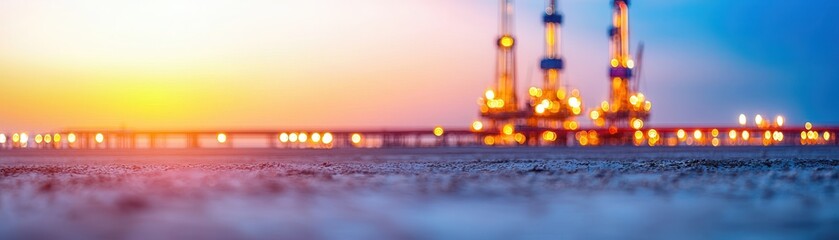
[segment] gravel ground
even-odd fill
[[[560,239],[599,238],[616,239],[839,239],[839,147],[715,148],[616,148],[515,148],[353,149],[321,150],[162,150],[129,152],[107,151],[0,151],[0,239],[60,238],[65,239],[195,239]]]

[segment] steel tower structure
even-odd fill
[[[644,95],[638,91],[638,79],[634,78],[636,65],[630,54],[629,44],[629,23],[628,10],[629,0],[613,0],[613,24],[608,33],[610,38],[610,67],[609,71],[610,87],[610,99],[601,103],[600,108],[592,111],[590,116],[597,126],[609,125],[610,133],[620,127],[628,127],[636,129],[642,128],[645,122],[649,117],[652,102],[646,100]]]
[[[562,85],[562,74],[564,67],[564,62],[561,50],[561,27],[563,20],[563,15],[557,10],[557,0],[547,0],[547,4],[543,20],[545,28],[545,55],[539,64],[543,72],[543,83],[541,88],[531,87],[528,92],[531,98],[529,108],[529,125],[533,126],[551,128],[559,128],[561,123],[564,129],[577,129],[576,123],[570,124],[574,117],[578,115],[582,112],[582,99],[579,95],[579,91],[575,89],[569,95],[566,89]]]
[[[480,107],[481,117],[488,121],[487,129],[496,130],[500,132],[511,132],[502,128],[509,128],[518,124],[518,120],[522,117],[517,101],[516,90],[516,63],[515,48],[516,42],[513,32],[513,16],[514,6],[512,0],[501,0],[500,23],[500,35],[497,40],[496,74],[494,86],[488,89],[480,100]]]

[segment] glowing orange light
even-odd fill
[[[503,36],[499,41],[499,43],[502,47],[509,48],[513,46],[515,41],[514,40],[512,37],[508,36]]]
[[[333,139],[333,135],[331,133],[327,132],[326,134],[325,132],[322,138],[322,142],[325,144],[329,144],[332,143]]]
[[[355,133],[351,135],[351,139],[352,143],[357,144],[359,144],[361,142],[362,138],[361,134]]]
[[[680,128],[677,132],[677,138],[680,139],[685,139],[686,135],[686,134],[685,130],[681,129]]]
[[[433,129],[433,134],[438,137],[442,136],[444,133],[444,129],[442,127],[438,126]]]
[[[217,136],[217,141],[220,143],[225,143],[227,140],[227,135],[224,133],[218,133]],[[100,137],[99,133],[96,137],[96,141],[100,143],[101,143]]]
[[[596,110],[590,112],[590,117],[592,120],[596,120],[599,119],[600,115],[600,112]]]
[[[695,130],[693,134],[694,138],[698,140],[702,139],[703,135],[702,131],[698,130]]]
[[[317,133],[312,133],[311,138],[312,142],[316,143],[320,142],[321,139],[321,135],[320,134],[316,132]]]
[[[104,142],[104,135],[101,133],[97,133],[95,136],[95,140],[97,143],[101,143]]]
[[[601,101],[601,106],[600,106],[602,111],[605,112],[607,112],[609,109],[609,103],[607,101],[603,101],[602,103]]]
[[[749,140],[750,138],[750,133],[748,131],[744,130],[744,132],[743,130],[741,136],[743,140]]]
[[[308,138],[307,134],[302,132],[298,134],[298,141],[302,143],[306,142]]]
[[[472,124],[472,130],[475,131],[481,131],[483,127],[483,123],[480,121],[474,121]]]
[[[516,133],[514,137],[514,139],[517,143],[522,144],[524,144],[526,140],[526,136],[524,134],[520,133]]]
[[[507,124],[503,126],[502,131],[504,134],[509,135],[513,134],[514,130],[514,126],[511,124]]]
[[[643,126],[643,121],[640,119],[633,119],[632,122],[632,127],[637,130],[642,128]]]
[[[758,113],[755,117],[755,123],[758,127],[759,126],[763,125],[763,117],[759,114]]]
[[[711,133],[712,137],[717,137],[719,134],[719,130],[717,129],[712,129]]]
[[[636,140],[640,140],[643,139],[644,135],[645,134],[641,131],[635,131],[634,136]]]
[[[720,142],[718,138],[713,138],[712,141],[712,146],[716,147],[720,145]]]
[[[650,129],[647,133],[647,134],[650,139],[654,139],[658,138],[658,134],[656,130],[654,129]]]
[[[290,133],[289,136],[289,141],[292,142],[297,142],[298,140],[298,134],[296,133]]]
[[[568,128],[571,130],[576,130],[578,127],[578,123],[575,121],[570,121],[568,124]]]
[[[831,136],[829,132],[825,131],[823,134],[823,138],[825,141],[829,141],[830,140],[830,136]]]
[[[486,90],[485,95],[486,99],[490,100],[494,99],[496,95],[495,96],[495,92],[491,89],[487,89],[489,90]]]
[[[554,141],[557,139],[557,135],[555,132],[551,131],[544,131],[542,135],[543,140],[548,141]]]
[[[495,138],[492,136],[485,136],[484,139],[484,143],[485,145],[489,145],[490,146],[495,144]]]
[[[730,130],[729,133],[729,138],[733,140],[736,139],[737,135],[737,134],[736,130]]]
[[[651,109],[651,102],[649,101],[645,101],[644,108],[645,111],[650,111]]]
[[[813,125],[809,122],[806,122],[805,125],[805,129],[807,130],[811,130],[812,126]]]

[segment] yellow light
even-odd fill
[[[643,139],[644,135],[642,131],[635,131],[634,136],[636,140],[640,140]]]
[[[514,130],[514,126],[511,124],[507,124],[503,126],[502,131],[504,134],[509,135],[513,134]]]
[[[813,125],[809,122],[806,122],[805,125],[805,129],[807,130],[811,130],[812,126]]]
[[[764,132],[764,139],[768,139],[767,140],[772,138],[772,136],[771,132],[767,130],[767,131]]]
[[[808,134],[807,136],[807,132],[803,131],[801,131],[800,137],[802,140],[807,138]]]
[[[77,139],[75,134],[73,133],[69,133],[68,136],[68,142],[71,143],[75,143]]]
[[[581,104],[580,100],[576,97],[570,97],[568,100],[568,104],[573,108],[580,108]]]
[[[433,134],[438,137],[442,136],[444,133],[444,129],[442,127],[438,126],[433,129]]]
[[[575,115],[579,115],[581,113],[582,109],[578,107],[574,107],[573,109],[572,107],[572,113]]]
[[[545,112],[545,108],[544,105],[540,104],[535,107],[534,111],[539,114],[543,114]]]
[[[830,139],[830,133],[826,131],[823,134],[823,138],[825,141],[829,141]]]
[[[481,131],[483,127],[483,123],[480,121],[474,121],[472,124],[472,130],[477,131]]]
[[[629,99],[630,104],[634,106],[638,104],[638,97],[634,95],[632,95]]]
[[[60,143],[61,141],[61,135],[57,133],[55,135],[54,133],[53,139],[55,143]]]
[[[484,144],[486,145],[490,145],[488,146],[494,145],[495,141],[495,138],[492,136],[485,136],[484,139]]]
[[[0,144],[5,144],[7,142],[7,138],[5,134],[0,133]]]
[[[814,131],[808,131],[807,133],[808,139],[809,139],[813,140],[817,138],[817,133]]]
[[[758,127],[759,126],[763,125],[763,117],[759,114],[758,113],[755,117],[755,123]]]
[[[749,140],[750,138],[750,133],[748,131],[744,130],[744,132],[743,130],[741,136],[743,140]]]
[[[332,143],[333,139],[333,135],[331,133],[327,132],[326,134],[325,132],[322,138],[322,142],[325,144],[329,144]]]
[[[720,142],[718,138],[713,138],[712,141],[712,146],[714,146],[715,147],[720,145]]]
[[[778,127],[782,127],[785,121],[785,120],[782,115],[781,117],[780,115],[776,117],[776,124]]]
[[[44,138],[44,142],[48,144],[52,142],[52,135],[48,134],[45,134],[43,138]]]
[[[628,59],[630,60],[627,60],[626,64],[627,68],[631,68],[630,69],[634,68],[635,65],[633,64],[635,64],[633,60],[632,59]]]
[[[101,133],[97,133],[95,136],[95,141],[98,143],[100,143],[104,142],[104,135]],[[219,137],[220,140],[222,135],[223,137],[223,134],[220,134]],[[226,141],[226,137],[225,135],[225,139]],[[221,140],[220,142],[222,142]]]
[[[225,143],[227,140],[227,135],[224,133],[218,133],[217,136],[217,142],[220,143]],[[99,140],[99,135],[97,135],[97,142],[102,142],[100,141]]]
[[[542,135],[543,140],[548,141],[554,141],[557,139],[557,135],[555,132],[551,131],[544,131]]]
[[[729,133],[729,138],[733,140],[736,139],[737,135],[737,134],[736,130],[730,130]]]
[[[535,87],[530,87],[528,91],[530,95],[530,96],[535,97],[541,97],[543,93],[542,94],[542,89]]]
[[[654,129],[650,129],[647,133],[647,134],[650,139],[654,139],[658,138],[658,134],[656,130]]]
[[[702,138],[703,136],[703,135],[702,131],[698,130],[695,130],[693,134],[694,138],[698,140]]]
[[[719,134],[719,130],[717,129],[712,129],[711,133],[712,137],[717,137]]]
[[[632,128],[637,130],[642,128],[643,126],[643,121],[640,119],[633,119],[632,122]]]
[[[650,111],[651,109],[651,102],[649,101],[645,101],[644,108],[645,111]]]
[[[16,133],[14,133],[12,137],[13,142],[16,143],[20,142],[20,134]]]
[[[284,132],[280,134],[278,138],[281,143],[285,143],[289,141],[289,134]]]
[[[680,139],[684,139],[686,135],[686,133],[683,129],[679,129],[677,132],[677,138]]]
[[[601,106],[600,106],[602,111],[605,112],[607,112],[609,109],[609,103],[607,101],[603,101],[602,103],[601,101]]]
[[[594,110],[590,112],[590,118],[593,120],[597,120],[600,116],[600,112],[596,110]]]
[[[485,95],[486,99],[491,100],[495,98],[495,93],[492,89],[488,89],[485,93]]]
[[[569,125],[569,129],[572,130],[576,130],[578,127],[578,123],[575,121],[570,121],[568,125]]]
[[[311,138],[312,142],[316,142],[314,143],[320,142],[321,138],[321,135],[318,133],[312,133]]]
[[[296,133],[290,133],[289,136],[289,141],[292,142],[297,142],[298,140],[298,134]]]
[[[355,133],[351,135],[351,139],[352,143],[357,144],[359,144],[361,142],[362,138],[361,134],[357,133]]]
[[[302,132],[298,134],[298,141],[302,143],[306,142],[308,137],[306,133],[302,133]]]
[[[619,61],[616,59],[611,59],[610,63],[612,67],[617,67],[619,65]]]
[[[35,137],[35,140],[36,144],[40,144],[43,140],[43,136],[41,134],[37,134]]]
[[[740,114],[738,119],[741,126],[745,126],[747,123],[747,118],[745,114]]]
[[[503,36],[500,40],[499,42],[501,46],[506,47],[504,48],[509,48],[513,46],[514,44],[514,40],[512,37],[508,36]]]
[[[516,133],[514,137],[515,141],[520,144],[524,144],[526,140],[526,136],[524,134],[520,133]]]
[[[29,137],[27,133],[21,133],[20,136],[20,143],[24,144],[28,143],[29,139]]]

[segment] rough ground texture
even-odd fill
[[[349,150],[218,150],[196,151],[176,150],[133,152],[98,151],[76,152],[0,151],[0,238],[125,239],[224,239],[233,238],[256,239],[563,239],[594,238],[627,239],[717,239],[724,238],[771,239],[839,239],[839,148],[819,147],[780,147],[774,148],[618,148],[577,149],[525,148],[510,149],[466,148]]]

